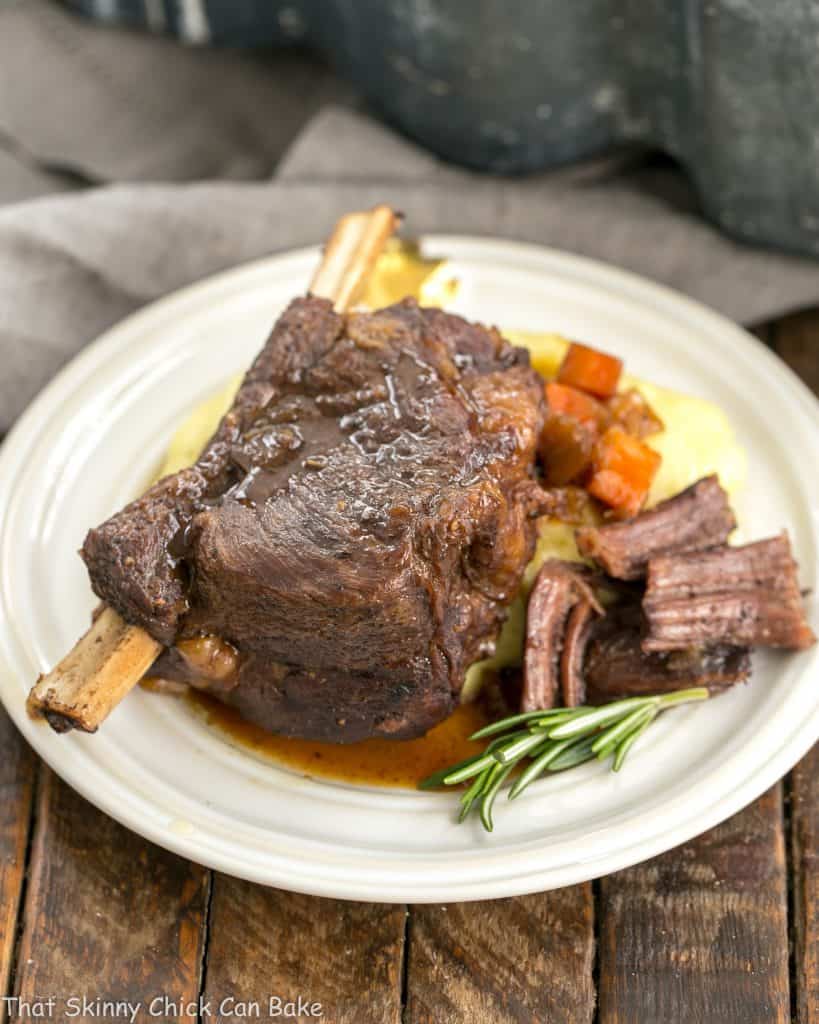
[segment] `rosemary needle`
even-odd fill
[[[545,749],[532,761],[516,780],[508,794],[508,799],[514,799],[533,781],[542,774],[555,758],[567,747],[571,744],[571,740],[547,742]]]
[[[493,831],[492,806],[496,796],[506,778],[514,767],[514,763],[503,765],[498,763],[493,771],[480,803],[480,815],[483,826],[489,832]]]
[[[502,745],[495,751],[493,756],[503,764],[516,763],[524,755],[529,753],[542,744],[546,737],[542,731],[533,731],[510,743]]]
[[[475,775],[479,775],[484,770],[493,766],[495,762],[494,758],[489,756],[502,744],[514,738],[528,735],[527,731],[519,731],[508,737],[499,737],[493,740],[486,748],[483,754],[474,755],[455,765],[439,770],[421,782],[418,787],[424,789],[435,788],[441,785],[453,785],[467,780]]]
[[[456,764],[441,769],[426,777],[423,781],[418,784],[418,788],[423,790],[437,788],[444,785],[445,779],[452,773],[473,763],[476,757],[472,756]]]
[[[459,822],[463,821],[469,813],[474,802],[480,795],[487,783],[489,776],[493,771],[493,767],[488,767],[479,775],[474,780],[472,784],[465,792],[461,798],[461,810],[459,816]]]
[[[537,723],[544,721],[560,720],[566,717],[567,713],[571,713],[572,709],[550,709],[549,711],[539,710],[527,712],[511,716],[490,724],[473,733],[469,739],[474,741],[504,732],[514,725]]]
[[[557,757],[547,766],[547,770],[551,772],[560,771],[574,767],[594,757],[593,744],[593,737],[585,736],[572,743],[559,753]]]
[[[628,735],[619,745],[617,749],[612,767],[612,770],[616,772],[620,770],[626,755],[639,737],[650,725],[657,713],[655,708],[651,714]]]
[[[684,703],[707,699],[709,694],[706,688],[691,688],[661,695],[627,698],[599,707],[586,706],[535,711],[513,715],[480,729],[471,736],[472,740],[491,739],[483,751],[452,766],[436,772],[420,783],[419,788],[428,789],[470,782],[460,799],[459,821],[463,821],[476,805],[483,825],[488,832],[493,830],[492,810],[496,797],[509,775],[526,760],[530,762],[521,772],[509,791],[509,799],[515,799],[534,781],[545,773],[567,770],[596,757],[602,760],[612,758],[612,770],[619,771],[626,756],[637,740],[661,712]]]
[[[443,783],[448,786],[454,785],[466,781],[476,775],[479,775],[484,769],[493,767],[497,762],[493,754],[487,754],[473,759],[461,767],[454,769],[444,776]]]
[[[643,719],[651,715],[654,709],[654,704],[637,708],[609,729],[603,732],[597,737],[592,745],[592,751],[599,756],[604,756],[618,745],[635,727],[640,725]]]
[[[550,738],[557,739],[567,738],[584,734],[593,729],[610,722],[619,720],[623,714],[659,701],[658,697],[652,698],[629,698],[593,709],[583,708],[583,712],[552,728],[549,733]]]

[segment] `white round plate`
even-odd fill
[[[753,682],[704,705],[681,708],[656,723],[617,776],[597,763],[538,782],[514,805],[498,800],[491,836],[476,821],[455,825],[452,794],[377,789],[305,778],[235,748],[179,702],[137,690],[94,735],[58,735],[28,719],[23,705],[31,682],[63,654],[86,627],[94,600],[77,549],[86,531],[139,492],[156,469],[172,431],[190,409],[251,361],[285,302],[305,289],[319,252],[311,249],[262,260],[197,284],[133,315],[90,346],[47,387],[19,422],[0,453],[0,681],[2,700],[23,734],[58,774],[96,805],[138,833],[186,857],[237,876],[293,890],[342,898],[405,902],[468,900],[538,891],[586,880],[651,857],[713,826],[758,796],[793,765],[819,737],[819,647],[797,655],[755,654]],[[749,482],[739,511],[745,538],[759,538],[789,529],[805,586],[816,592],[819,542],[816,492],[819,407],[805,387],[753,337],[696,303],[629,274],[577,257],[537,247],[458,236],[426,238],[426,251],[450,257],[463,286],[455,309],[466,316],[512,328],[557,331],[617,352],[639,376],[714,400],[726,410],[749,457]],[[817,630],[817,601],[809,598],[809,616]]]

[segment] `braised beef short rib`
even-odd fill
[[[82,550],[97,595],[172,650],[161,657],[153,671],[208,687],[264,728],[286,734],[343,742],[374,736],[408,737],[421,734],[453,710],[468,665],[490,649],[534,549],[535,517],[545,508],[533,475],[535,451],[545,414],[542,382],[529,365],[527,352],[510,345],[496,332],[408,300],[378,312],[338,315],[325,300],[306,298],[291,302],[243,382],[235,401],[195,466],[163,479],[138,500],[88,534]],[[179,654],[203,647],[212,647],[205,662]]]
[[[739,547],[723,546],[704,551],[660,556],[649,560],[647,583],[643,604],[647,627],[641,646],[648,652],[681,650],[693,645],[723,642],[740,645],[780,647],[797,650],[811,646],[816,639],[807,621],[798,581],[798,567],[792,555],[788,535],[784,534]]]
[[[626,521],[610,523],[601,527],[583,527],[576,532],[577,545],[581,554],[599,563],[609,575],[617,579],[636,580],[645,577],[651,557],[702,550],[725,543],[737,524],[727,495],[715,474],[701,479],[678,494]]]
[[[642,637],[645,626],[639,598],[637,594],[610,607],[606,616],[594,619],[584,637],[585,648],[583,668],[586,698],[590,704],[601,704],[628,696],[642,696],[662,693],[688,687],[707,687],[713,695],[749,679],[751,667],[750,649],[744,647],[718,642],[705,645],[692,645],[680,650],[664,652],[645,652],[642,647]]]

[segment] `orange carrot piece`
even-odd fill
[[[553,381],[546,383],[546,396],[550,412],[570,416],[586,424],[602,429],[610,421],[610,414],[604,405],[591,395],[576,388]]]
[[[622,370],[622,361],[618,358],[581,344],[572,342],[558,371],[557,378],[558,382],[590,393],[601,398],[609,398],[616,390]]]
[[[661,461],[661,456],[639,440],[629,435],[619,427],[611,427],[600,439],[595,448],[592,471],[587,487],[589,493],[618,512],[629,516],[639,513]]]

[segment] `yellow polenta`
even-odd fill
[[[666,429],[646,441],[664,457],[647,502],[651,505],[673,495],[705,475],[716,472],[729,493],[734,496],[745,478],[745,454],[735,439],[731,425],[722,410],[712,403],[623,375],[621,388],[637,387],[662,420]],[[526,597],[543,560],[554,557],[578,559],[571,526],[545,519],[540,523],[537,550],[525,573],[523,591],[511,607],[493,658],[474,664],[468,672],[462,696],[467,700],[477,693],[488,670],[519,664],[522,658]],[[378,307],[413,293],[425,305],[442,305],[454,295],[458,284],[449,276],[445,263],[422,260],[416,250],[390,248],[380,263],[364,297],[368,305]],[[240,379],[236,376],[216,394],[193,410],[171,441],[160,475],[168,474],[194,462],[231,403]],[[530,350],[533,365],[546,379],[555,375],[569,343],[558,335],[506,330],[509,340]],[[605,339],[586,339],[592,344],[605,350]]]

